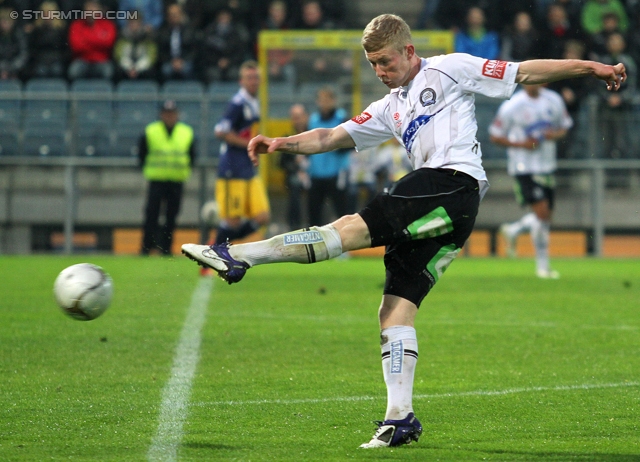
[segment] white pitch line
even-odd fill
[[[622,383],[592,384],[557,386],[548,386],[517,388],[491,391],[485,390],[480,390],[464,392],[456,392],[433,394],[420,394],[412,396],[414,400],[463,397],[476,396],[497,396],[513,394],[546,391],[564,391],[587,390],[614,388],[636,387],[640,386],[640,382],[624,382]],[[354,396],[352,397],[338,397],[314,399],[295,399],[291,400],[279,399],[274,399],[235,401],[221,401],[194,403],[193,406],[205,407],[212,406],[237,406],[273,404],[285,405],[300,404],[319,404],[331,402],[348,402],[369,401],[386,399],[386,396],[375,397],[371,396]]]
[[[213,282],[213,278],[200,278],[194,291],[176,351],[169,381],[165,385],[162,395],[162,401],[158,421],[158,427],[147,455],[148,461],[164,461],[171,462],[177,460],[177,452],[183,436],[183,425],[186,418],[192,382],[199,358],[199,350],[201,342],[201,330],[204,324]]]

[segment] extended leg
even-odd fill
[[[307,228],[275,236],[269,239],[256,242],[230,246],[226,243],[221,245],[207,246],[192,244],[186,244],[182,246],[183,253],[200,264],[214,269],[220,277],[230,283],[239,282],[250,267],[262,264],[284,262],[313,263],[337,257],[345,251],[371,247],[371,242],[367,225],[358,213],[342,217],[331,224],[320,227]]]

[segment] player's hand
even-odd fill
[[[605,81],[608,90],[617,91],[625,80],[627,76],[625,67],[623,63],[619,63],[614,66],[601,64],[595,68],[595,76],[600,79]]]
[[[522,143],[520,147],[530,150],[534,150],[540,147],[541,141],[540,139],[529,137],[528,139],[523,142]]]
[[[270,154],[279,150],[281,150],[282,146],[286,143],[286,138],[270,138],[263,135],[258,135],[249,141],[247,148],[248,154],[254,166],[257,166],[259,162],[259,154]]]

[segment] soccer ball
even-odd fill
[[[104,313],[108,307],[112,298],[113,286],[111,277],[98,266],[87,263],[80,263],[65,268],[56,278],[53,289],[55,298],[64,313],[77,320],[87,321],[95,319]]]
[[[215,200],[211,200],[202,205],[201,212],[201,218],[204,223],[212,227],[216,227],[219,223],[219,218],[218,205]]]

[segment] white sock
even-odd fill
[[[412,405],[413,383],[418,354],[418,346],[415,328],[406,326],[393,326],[381,330],[381,337],[382,363],[384,378],[387,388],[387,397],[388,401],[385,420],[391,419],[395,420],[404,419],[413,409]]]
[[[313,227],[278,235],[266,240],[244,244],[230,246],[229,252],[232,257],[247,263],[252,267],[261,264],[282,262],[313,263],[337,257],[342,254],[342,241],[339,233],[333,225],[327,225],[320,227]]]
[[[509,231],[513,234],[514,237],[522,233],[529,232],[538,220],[537,216],[532,212],[525,215],[517,221],[512,223],[509,227]]]
[[[536,216],[536,221],[531,228],[531,236],[533,244],[535,248],[537,270],[544,271],[550,271],[549,254],[549,246],[550,222],[539,220]]]

